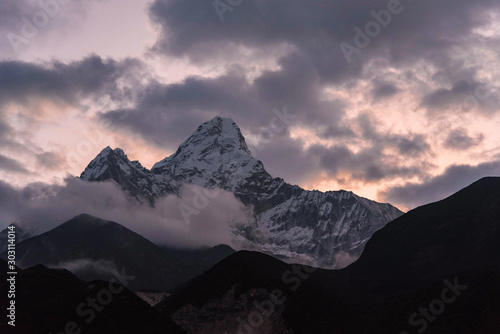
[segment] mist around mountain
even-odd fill
[[[231,217],[225,222],[235,245],[240,249],[258,250],[292,262],[313,263],[325,267],[344,267],[358,257],[372,234],[403,213],[389,204],[381,204],[342,190],[325,192],[305,190],[296,185],[290,185],[280,178],[274,178],[266,171],[262,162],[254,158],[237,124],[229,118],[216,117],[199,126],[189,138],[181,144],[174,154],[155,164],[150,171],[136,161],[130,161],[123,150],[106,147],[85,169],[79,178],[85,181],[94,182],[112,181],[116,183],[130,196],[142,203],[154,207],[171,194],[183,196],[185,187],[201,187],[190,205],[178,205],[185,222],[209,209],[218,196],[216,190],[221,189],[223,194],[230,193],[243,205],[247,213],[242,213],[240,207],[238,218]]]
[[[45,233],[22,241],[16,247],[17,265],[22,268],[26,268],[40,264],[48,267],[68,269],[82,280],[91,281],[96,279],[105,280],[121,276],[124,269],[135,278],[127,288],[134,290],[166,291],[202,273],[221,260],[234,252],[231,247],[224,245],[194,249],[177,249],[157,246],[148,240],[117,223],[100,219],[86,214],[82,214]],[[7,259],[7,253],[3,253],[2,258]]]
[[[418,208],[399,218],[377,232],[369,242],[359,260],[345,269],[333,271],[283,263],[269,256],[253,252],[238,252],[223,261],[157,306],[158,310],[178,323],[189,333],[257,332],[268,333],[451,333],[496,333],[500,332],[500,218],[500,178],[485,178],[444,200]]]
[[[397,219],[376,233],[368,243],[360,259],[346,268],[339,270],[328,270],[301,265],[285,263],[271,256],[259,252],[242,251],[232,254],[199,275],[170,290],[167,298],[152,307],[127,290],[123,290],[124,295],[118,294],[109,308],[97,315],[89,333],[117,332],[186,333],[222,334],[227,333],[326,333],[349,334],[355,333],[380,334],[392,333],[487,334],[500,332],[500,243],[500,177],[482,179],[444,200],[417,208]],[[64,322],[75,318],[75,307],[109,284],[103,281],[83,282],[67,271],[36,266],[28,269],[21,270],[20,301],[37,299],[37,303],[26,302],[20,310],[21,333],[38,333],[61,326]],[[83,215],[74,222],[63,224],[57,234],[74,224],[97,229],[113,229],[123,244],[141,237],[135,236],[128,238],[120,225]],[[0,292],[5,292],[6,280],[1,279]],[[131,274],[127,271],[121,279],[128,282]],[[5,305],[6,295],[1,293],[0,304]],[[149,245],[145,240],[144,249]]]

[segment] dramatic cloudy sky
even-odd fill
[[[1,0],[0,5],[0,179],[3,185],[19,191],[33,183],[61,184],[67,175],[79,175],[89,161],[106,146],[122,147],[131,159],[138,159],[148,168],[169,154],[202,123],[217,115],[232,118],[240,127],[255,153],[271,174],[309,189],[331,190],[346,189],[379,201],[387,201],[405,209],[442,198],[484,176],[500,174],[500,0],[390,0],[221,0],[216,2],[195,0],[39,0]],[[286,130],[278,131],[272,121],[277,111],[291,115]],[[384,25],[371,23],[377,15]],[[366,28],[370,37],[358,33]]]

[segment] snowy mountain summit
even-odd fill
[[[207,188],[220,188],[231,192],[248,207],[252,209],[254,221],[243,231],[233,231],[240,239],[244,239],[246,247],[269,253],[281,258],[287,258],[297,262],[313,261],[319,266],[338,267],[344,266],[361,254],[365,244],[375,232],[403,213],[389,204],[381,204],[358,196],[348,191],[307,191],[295,185],[290,185],[280,178],[274,178],[266,172],[262,163],[253,157],[238,126],[231,119],[216,117],[201,125],[187,140],[182,143],[174,154],[155,164],[150,171],[136,161],[130,161],[121,149],[105,148],[87,167],[80,177],[89,182],[112,180],[140,201],[154,203],[155,199],[166,194],[179,194],[183,184],[194,184]],[[249,232],[251,225],[254,230]]]
[[[156,174],[168,174],[173,176],[177,181],[195,184],[205,187],[218,187],[233,191],[238,185],[259,163],[252,155],[239,128],[232,120],[227,118],[216,117],[202,125],[184,142],[180,146],[175,154],[155,164],[151,170]]]
[[[176,193],[178,190],[173,180],[167,176],[158,176],[142,166],[138,161],[130,161],[121,148],[112,149],[108,146],[93,160],[89,164],[80,177],[82,180],[91,181],[99,181],[114,180],[125,190],[129,192],[138,199],[142,201],[146,200],[153,203],[155,198],[170,193]]]

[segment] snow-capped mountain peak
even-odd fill
[[[239,128],[232,119],[217,116],[201,125],[197,129],[187,140],[182,143],[174,154],[157,163],[153,166],[152,171],[157,174],[170,173],[177,181],[197,184],[201,186],[214,187],[219,187],[229,190],[233,190],[243,177],[261,168],[262,163],[252,157],[251,153]]]
[[[200,125],[196,131],[185,141],[181,144],[176,152],[171,156],[154,165],[152,170],[162,168],[175,162],[200,161],[205,161],[211,163],[216,162],[212,159],[218,159],[222,156],[233,159],[252,155],[239,128],[232,119],[216,116],[211,120]]]
[[[238,126],[231,119],[217,117],[199,126],[189,138],[181,144],[175,153],[159,162],[149,171],[137,162],[131,162],[122,150],[107,147],[92,161],[82,174],[81,179],[90,181],[114,180],[125,190],[142,201],[149,200],[152,205],[159,196],[175,193],[179,195],[182,184],[194,184],[208,188],[220,188],[233,193],[239,200],[251,210],[251,219],[243,229],[232,231],[238,241],[243,241],[247,247],[300,261],[304,259],[312,259],[320,265],[339,265],[337,258],[344,253],[355,258],[360,255],[365,244],[373,233],[392,220],[400,216],[402,212],[390,205],[373,202],[346,191],[309,191],[287,183],[282,178],[274,178],[266,172],[262,162],[252,157],[244,138]]]
[[[112,168],[117,168],[121,170],[121,172],[127,175],[131,174],[133,170],[138,169],[136,170],[146,169],[141,165],[136,163],[132,163],[125,154],[123,150],[119,148],[113,150],[108,146],[99,153],[94,160],[91,161],[80,177],[84,180],[90,181],[91,180],[97,181],[101,180],[108,179],[111,173],[113,173]]]
[[[161,196],[167,193],[177,193],[178,190],[171,178],[166,175],[162,177],[162,182],[159,182],[153,173],[141,165],[139,161],[130,161],[122,149],[118,148],[113,150],[108,146],[99,153],[94,160],[93,159],[79,177],[86,181],[101,181],[112,180],[119,184],[123,189],[128,191],[134,196],[141,201],[145,200],[153,203],[155,197]]]
[[[182,151],[189,147],[197,146],[200,149],[207,149],[211,148],[216,149],[220,149],[222,153],[226,153],[240,151],[246,154],[251,155],[244,138],[237,124],[231,119],[217,116],[209,121],[202,124],[198,128],[185,142],[180,145],[180,150]]]

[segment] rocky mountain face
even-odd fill
[[[108,146],[90,163],[80,177],[82,179],[88,181],[100,181],[113,180],[118,183],[121,187],[139,200],[153,203],[155,198],[170,193],[176,193],[178,190],[174,180],[167,175],[161,175],[152,173],[141,165],[138,161],[130,161],[123,151],[118,148],[113,150]]]
[[[46,268],[40,265],[26,269],[17,269],[16,290],[16,333],[59,333],[64,331],[69,321],[75,322],[71,332],[94,333],[151,333],[226,334],[230,333],[337,334],[409,334],[418,333],[441,334],[485,334],[500,333],[500,228],[500,178],[485,178],[444,200],[415,209],[384,227],[371,238],[359,260],[350,266],[340,270],[328,270],[286,263],[260,252],[241,251],[229,256],[198,276],[171,290],[168,297],[152,307],[128,290],[133,279],[129,270],[113,281],[83,282],[67,270]],[[82,234],[81,226],[103,232],[111,228],[124,244],[141,237],[128,236],[115,224],[90,217],[84,216],[44,241],[49,249],[60,235]],[[6,261],[0,259],[0,308],[8,308],[7,292],[9,288]],[[144,262],[153,255],[135,241],[130,247],[147,256]],[[73,241],[67,241],[71,250],[85,249],[88,240],[72,248]],[[6,319],[0,321],[0,333],[7,332]],[[112,240],[113,248],[104,250],[100,256],[115,249],[118,245]],[[118,250],[126,257],[130,256],[125,246]]]
[[[245,243],[244,247],[262,251],[284,258],[290,258],[296,261],[312,261],[322,266],[339,266],[338,256],[347,254],[353,258],[358,257],[372,234],[403,213],[389,204],[379,204],[346,191],[307,191],[295,185],[290,185],[280,178],[274,178],[265,169],[262,162],[253,157],[238,126],[231,119],[216,117],[202,125],[182,144],[174,154],[155,164],[151,170],[147,170],[138,161],[131,162],[121,149],[104,149],[87,167],[81,175],[81,179],[92,182],[111,180],[116,182],[126,191],[141,201],[154,204],[154,199],[167,194],[179,194],[183,184],[194,184],[206,188],[219,188],[231,192],[251,210],[256,223],[251,232],[244,230],[233,231]]]
[[[415,333],[450,334],[464,333],[477,334],[500,333],[500,197],[500,178],[484,178],[445,200],[415,209],[384,227],[371,238],[359,260],[350,266],[340,270],[327,270],[287,264],[261,253],[244,251],[231,255],[197,278],[185,285],[183,289],[155,306],[166,317],[170,317],[188,333],[326,333],[349,334],[356,333],[379,334],[393,333],[406,334]]]

